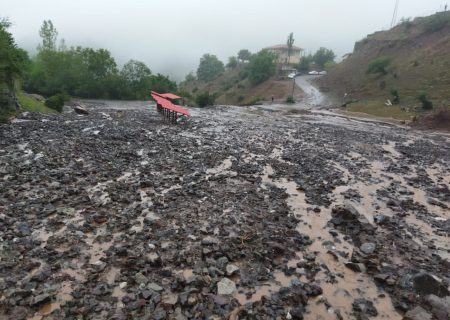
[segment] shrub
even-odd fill
[[[399,94],[397,89],[391,89],[390,92],[393,97],[392,102],[394,104],[399,104],[400,100],[399,99]]]
[[[291,103],[289,104],[295,103],[295,101],[292,96],[288,96],[285,101],[287,103]]]
[[[386,68],[390,63],[390,59],[387,57],[378,57],[370,62],[368,66],[368,68],[366,72],[369,74],[375,74],[380,73],[384,75],[387,74]]]
[[[432,101],[428,100],[427,94],[425,92],[421,92],[417,97],[417,98],[422,104],[422,108],[425,110],[431,110],[433,107]]]
[[[426,18],[426,20],[424,24],[424,28],[425,32],[430,33],[438,31],[446,26],[450,21],[450,14],[449,16],[446,12],[442,12]]]
[[[203,107],[213,105],[216,97],[215,94],[210,94],[210,93],[206,91],[196,95],[195,100],[195,101],[199,107]]]
[[[59,112],[62,112],[65,100],[64,101],[64,96],[60,94],[49,97],[49,98],[46,99],[44,104],[48,107],[53,109]]]

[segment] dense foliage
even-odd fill
[[[214,104],[216,96],[214,94],[210,94],[210,93],[206,91],[200,93],[195,96],[195,100],[196,104],[200,107],[210,106]]]
[[[336,56],[332,50],[322,47],[320,48],[319,48],[313,56],[313,59],[316,64],[321,68],[323,69],[324,68],[326,63],[330,61],[334,61],[334,60]]]
[[[332,50],[322,47],[321,46],[314,54],[310,54],[306,56],[301,57],[297,67],[298,71],[308,71],[312,69],[327,70],[335,64],[335,58],[336,56]]]
[[[261,83],[267,80],[274,75],[276,70],[276,66],[274,61],[276,57],[272,53],[266,50],[262,50],[256,54],[253,54],[247,67],[247,74],[250,82],[254,85]]]
[[[176,91],[176,83],[161,74],[153,75],[150,69],[142,62],[135,60],[130,60],[119,70],[116,61],[108,50],[77,47],[67,48],[62,40],[58,48],[57,45],[58,33],[50,20],[44,22],[39,33],[42,39],[37,55],[33,59],[31,67],[25,78],[24,89],[30,92],[39,93],[46,96],[51,96],[62,93],[85,98],[139,99],[148,99],[151,90],[159,91]]]
[[[209,54],[205,54],[200,58],[200,62],[197,71],[197,79],[204,81],[210,81],[215,79],[221,75],[224,71],[224,64],[214,55]]]
[[[0,112],[14,108],[16,98],[15,95],[15,90],[16,82],[23,74],[28,62],[28,55],[23,49],[18,49],[12,36],[8,31],[10,24],[7,20],[0,20]]]
[[[238,54],[237,58],[242,62],[249,61],[252,55],[250,51],[247,49],[241,49],[238,53]]]

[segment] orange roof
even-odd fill
[[[172,93],[164,93],[160,95],[163,97],[171,100],[173,100],[179,99],[183,98]]]
[[[170,101],[163,97],[163,95],[153,91],[152,90],[151,94],[155,101],[159,104],[164,108],[190,117],[190,113],[185,109],[180,106],[174,104]]]

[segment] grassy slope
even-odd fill
[[[275,100],[283,101],[292,93],[292,80],[278,80],[274,78],[268,80],[256,86],[252,86],[247,79],[241,79],[239,75],[243,68],[243,66],[234,69],[226,70],[224,74],[212,81],[207,82],[199,81],[195,81],[184,85],[181,89],[195,94],[202,91],[207,91],[218,94],[215,104],[229,104],[238,105],[253,104],[257,102],[270,101],[273,94]],[[302,94],[297,86],[295,89],[295,98],[299,100]]]
[[[18,98],[21,105],[23,111],[35,112],[48,113],[55,113],[56,111],[46,106],[41,102],[37,100],[23,92],[19,92],[18,94]]]
[[[50,113],[55,113],[56,111],[46,106],[41,102],[21,91],[17,94],[19,102],[23,108],[19,111],[15,111],[17,110],[11,109],[5,110],[0,112],[0,123],[6,122],[10,119],[14,117],[19,113],[23,111],[33,112]]]
[[[450,34],[450,22],[442,28],[432,32],[426,29],[430,22],[437,18],[450,21],[450,11],[423,18],[418,18],[411,22],[405,22],[388,31],[377,32],[356,43],[354,52],[346,59],[332,70],[327,77],[320,80],[319,85],[327,89],[338,100],[346,93],[350,93],[350,99],[364,100],[362,103],[350,105],[350,109],[383,116],[389,116],[404,119],[410,118],[420,106],[416,96],[422,91],[426,92],[436,107],[450,107]],[[381,56],[390,58],[390,64],[387,68],[388,73],[384,75],[366,74],[368,64],[374,59]],[[383,102],[392,98],[390,90],[394,88],[398,90],[400,97],[400,106],[408,112],[395,107],[384,107]],[[374,105],[380,106],[379,111]]]

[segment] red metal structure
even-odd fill
[[[151,90],[151,95],[157,104],[157,111],[163,115],[167,119],[172,123],[176,123],[179,117],[191,117],[189,111],[178,105],[173,104],[170,100],[182,99],[180,97],[171,93],[167,93],[161,94]]]

